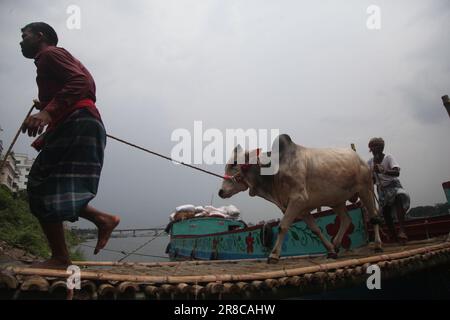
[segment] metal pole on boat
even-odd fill
[[[443,104],[449,115],[450,118],[450,100],[448,95],[445,95],[441,97],[443,102]]]
[[[448,114],[450,118],[450,100],[448,95],[445,95],[441,97],[441,98],[443,102],[443,104],[448,113]],[[446,241],[449,241],[450,243],[450,231],[447,237]]]

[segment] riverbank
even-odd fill
[[[92,254],[97,240],[95,239],[87,239],[75,248],[80,251],[85,259],[89,261],[117,261],[121,259],[128,262],[141,262],[164,261],[169,261],[169,258],[165,251],[170,240],[169,235],[154,237],[156,236],[117,238],[110,238],[106,247],[96,255]]]
[[[40,257],[32,254],[25,249],[9,245],[7,242],[0,240],[0,267],[6,265],[14,264],[15,265],[26,265],[30,264],[34,261],[40,259]]]
[[[50,257],[50,251],[45,236],[42,231],[38,221],[29,211],[29,206],[26,191],[21,191],[17,193],[13,193],[4,186],[0,186],[0,237],[1,245],[4,251],[4,259],[8,260],[9,258],[26,257],[34,259],[44,259]],[[85,260],[80,251],[74,247],[82,241],[71,230],[65,229],[66,240],[72,260]]]

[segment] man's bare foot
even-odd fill
[[[94,251],[95,255],[99,253],[99,251],[105,247],[110,237],[112,232],[117,226],[120,222],[120,218],[121,217],[117,216],[107,215],[109,216],[102,216],[101,221],[98,221],[97,225],[98,229],[98,239],[96,247]]]
[[[52,269],[67,269],[68,266],[72,264],[72,263],[70,259],[52,257],[52,258],[46,260],[42,262],[38,262],[34,263],[29,267],[31,268]]]

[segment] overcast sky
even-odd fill
[[[203,129],[277,129],[290,135],[296,143],[311,147],[348,147],[353,142],[364,159],[370,158],[366,142],[373,136],[382,136],[386,142],[385,151],[394,155],[401,167],[401,181],[411,196],[412,206],[431,205],[446,200],[440,183],[450,180],[450,120],[442,105],[441,96],[450,93],[450,4],[449,0],[366,1],[362,0],[342,1],[181,0],[141,1],[0,1],[0,91],[2,99],[0,106],[0,139],[8,146],[37,93],[34,60],[25,59],[20,52],[20,28],[31,21],[44,21],[55,27],[60,39],[59,46],[66,48],[91,71],[97,86],[97,103],[108,133],[169,156],[176,143],[170,140],[174,129],[185,128],[192,132],[195,120],[203,121]],[[204,205],[213,201],[214,207],[233,203],[241,210],[244,220],[254,222],[281,217],[281,212],[269,202],[243,193],[226,200],[218,199],[220,179],[189,169],[109,140],[105,152],[105,162],[98,195],[92,203],[100,209],[122,215],[121,227],[148,227],[165,225],[175,207],[182,204]],[[369,30],[366,23],[370,15],[366,11],[371,4],[381,8],[380,30]],[[67,28],[68,5],[77,5],[81,11],[81,29]],[[31,138],[22,134],[14,150],[34,157],[38,154],[30,146]],[[223,165],[201,165],[202,167],[222,174]],[[76,224],[81,227],[93,226],[83,221]]]

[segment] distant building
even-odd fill
[[[35,159],[31,159],[25,154],[11,152],[4,167],[0,173],[0,183],[8,187],[13,192],[26,189],[27,185],[28,177],[29,172],[33,163]],[[0,156],[2,162],[4,158],[4,155]]]
[[[28,180],[28,176],[32,165],[35,159],[29,159],[28,155],[25,154],[15,153],[16,165],[17,170],[19,175],[18,178],[17,184],[19,190],[23,190],[26,189]]]
[[[20,190],[18,189],[19,171],[17,170],[16,163],[16,159],[13,152],[12,151],[9,155],[5,164],[1,170],[0,175],[0,184],[4,185],[14,192]],[[4,159],[4,155],[3,154],[0,158],[1,163],[2,163]]]
[[[35,159],[31,159],[25,154],[11,152],[9,155],[4,167],[0,169],[0,184],[7,186],[10,190],[14,192],[26,189],[27,185],[28,178],[29,172],[33,163]],[[0,166],[3,161],[5,155],[3,153],[3,142],[0,138]],[[3,131],[0,125],[0,132]]]

